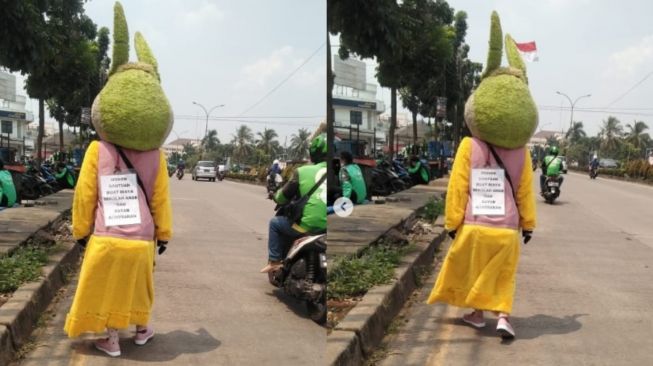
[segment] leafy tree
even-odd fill
[[[183,145],[183,155],[184,159],[197,154],[198,152],[196,146],[189,142],[187,142],[187,143]]]
[[[650,135],[644,131],[648,130],[648,124],[641,121],[636,121],[632,124],[626,124],[627,131],[625,134],[625,141],[633,145],[634,148],[636,149],[639,156],[643,156],[645,152],[645,148],[650,144],[651,140]]]
[[[583,122],[577,121],[572,124],[572,128],[568,130],[565,136],[565,138],[571,143],[569,144],[573,144],[581,140],[581,139],[586,137],[586,132],[584,131]]]
[[[308,158],[308,149],[309,151],[311,133],[306,129],[302,128],[299,129],[297,134],[292,134],[291,138],[289,150],[291,155],[294,159],[304,159]]]
[[[203,137],[202,141],[201,139],[201,144],[205,151],[209,152],[212,151],[217,151],[219,144],[220,146],[220,142],[217,136],[217,130],[212,129],[208,131],[207,135]]]
[[[623,132],[623,128],[619,120],[616,117],[610,116],[605,120],[604,119],[599,135],[601,139],[601,148],[605,151],[609,153],[615,153],[619,147],[621,137]]]
[[[241,163],[252,153],[254,149],[252,145],[253,141],[253,134],[250,128],[246,125],[242,125],[238,127],[231,143],[233,146],[233,155],[237,162]]]
[[[264,132],[258,132],[257,134],[259,138],[256,142],[256,147],[261,150],[266,157],[265,160],[268,160],[272,157],[279,151],[280,147],[279,142],[275,139],[279,136],[274,129],[264,128]]]

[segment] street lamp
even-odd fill
[[[208,120],[211,112],[215,109],[226,106],[223,104],[217,105],[213,107],[209,110],[207,112],[207,109],[201,104],[194,101],[192,103],[200,107],[204,110],[206,117],[205,137],[207,136],[208,132]]]
[[[556,93],[563,96],[567,98],[569,102],[571,107],[570,124],[569,130],[571,130],[573,123],[573,113],[575,104],[581,99],[586,97],[590,97],[591,95],[592,94],[583,95],[577,98],[572,102],[571,98],[567,95],[566,94],[559,91],[556,91]]]

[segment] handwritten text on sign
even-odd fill
[[[504,169],[472,169],[471,189],[472,195],[472,215],[505,215],[505,198]]]
[[[141,220],[137,184],[137,179],[135,174],[119,174],[115,175],[101,176],[101,196],[103,204],[105,224],[108,227],[112,226],[140,224]]]

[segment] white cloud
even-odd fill
[[[648,70],[643,70],[642,66],[649,66],[653,61],[653,35],[648,35],[641,39],[639,43],[628,47],[622,50],[612,53],[610,57],[608,66],[604,73],[604,77],[614,77],[619,79],[626,78],[630,78]]]
[[[224,17],[224,12],[218,8],[218,6],[210,2],[203,0],[198,6],[191,10],[187,11],[182,14],[182,18],[185,25],[200,25],[208,23],[213,23],[222,20]]]
[[[254,62],[242,67],[241,72],[242,76],[237,85],[240,88],[259,88],[269,86],[280,81],[305,62],[307,56],[290,46],[286,45],[278,49]],[[319,67],[311,67],[311,61],[296,72],[288,82],[298,86],[305,87],[322,83],[325,76],[325,71],[321,64]],[[314,59],[321,59],[319,54],[314,56]]]

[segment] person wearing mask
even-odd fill
[[[323,232],[326,228],[327,221],[326,216],[326,179],[321,179],[326,176],[327,170],[326,158],[327,148],[326,134],[321,134],[312,140],[309,150],[311,163],[297,168],[293,176],[274,196],[274,201],[281,206],[306,195],[314,186],[319,185],[311,195],[302,210],[301,215],[298,220],[294,222],[289,216],[276,216],[271,219],[269,225],[268,250],[268,264],[259,272],[266,273],[275,271],[281,267],[284,253],[294,240],[310,233]]]
[[[430,180],[428,169],[421,161],[418,157],[413,155],[410,159],[410,164],[408,168],[408,171],[413,181],[413,185],[422,184],[428,184]]]
[[[0,207],[13,207],[17,200],[17,195],[12,176],[8,170],[4,169],[4,161],[0,158]]]
[[[347,151],[342,151],[340,155],[341,164],[340,173],[340,180],[342,191],[342,196],[350,199],[354,204],[360,204],[364,202],[367,196],[366,184],[361,170],[359,166],[353,162],[353,158],[351,153]]]

